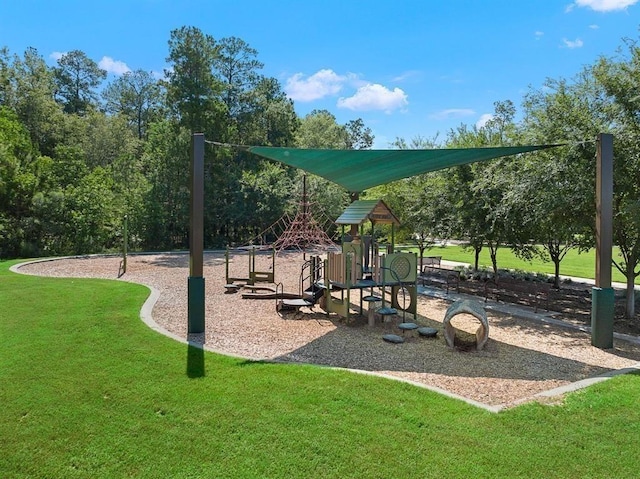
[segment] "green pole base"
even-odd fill
[[[194,277],[190,276],[188,279],[188,333],[191,334],[204,333],[205,329],[205,277]]]
[[[604,288],[592,287],[592,310],[591,321],[592,335],[591,344],[596,347],[603,349],[608,349],[613,347],[614,302],[614,292],[613,288]]]

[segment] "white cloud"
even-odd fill
[[[578,38],[574,41],[568,40],[565,38],[562,39],[564,46],[570,49],[579,48],[583,46],[583,42],[582,40]]]
[[[338,108],[345,108],[356,111],[381,110],[389,113],[394,110],[405,108],[408,104],[407,95],[402,89],[396,88],[390,90],[384,86],[379,84],[367,84],[360,87],[353,96],[346,98],[339,98],[337,104]]]
[[[449,119],[460,118],[470,116],[476,113],[473,109],[446,109],[441,111],[440,111],[430,115],[430,118],[438,120],[444,120]]]
[[[575,0],[575,2],[567,6],[566,11],[569,12],[575,7],[585,7],[600,12],[607,12],[620,10],[624,10],[638,2],[638,0]]]
[[[392,81],[397,82],[401,82],[415,78],[420,76],[421,75],[420,71],[416,70],[409,70],[393,78]]]
[[[487,123],[493,119],[494,119],[494,115],[489,113],[484,113],[486,114],[482,114],[478,120],[475,125],[477,128],[481,128],[485,126],[486,126]]]
[[[62,52],[54,51],[48,56],[51,58],[57,61],[64,55],[66,54],[66,52]]]
[[[115,60],[107,56],[103,56],[103,58],[98,62],[98,66],[102,69],[107,71],[108,73],[112,73],[116,75],[122,75],[125,73],[131,72],[131,69],[124,62]]]
[[[295,101],[308,102],[339,93],[345,83],[349,80],[354,78],[354,75],[345,76],[336,74],[332,69],[323,69],[306,78],[303,73],[297,73],[286,80],[285,90],[288,96]]]
[[[595,24],[591,24],[590,26],[589,24],[589,28],[593,30],[595,30],[599,29],[599,25]]]
[[[534,34],[536,38],[536,40],[539,40],[544,34],[544,32],[540,31],[536,31]]]

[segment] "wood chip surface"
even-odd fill
[[[391,344],[381,340],[384,333],[402,334],[396,325],[403,320],[401,315],[390,322],[368,327],[366,316],[358,316],[359,292],[352,291],[353,316],[348,323],[334,314],[328,315],[317,306],[310,310],[303,307],[300,319],[284,319],[275,310],[275,300],[241,298],[241,293],[226,294],[224,286],[226,282],[224,253],[205,253],[206,320],[205,347],[219,352],[250,358],[309,363],[376,372],[448,391],[457,395],[492,406],[507,406],[527,400],[538,393],[613,370],[635,366],[640,360],[640,348],[637,344],[615,340],[613,349],[603,351],[590,345],[590,335],[580,331],[488,311],[489,341],[483,351],[458,351],[447,348],[442,333],[442,320],[450,302],[419,294],[417,324],[434,327],[440,330],[437,339],[409,338],[402,344]],[[187,339],[187,281],[189,274],[189,254],[165,254],[129,255],[126,273],[119,279],[152,286],[161,292],[152,312],[154,320],[165,329],[183,338]],[[88,277],[118,279],[121,257],[111,256],[90,256],[33,263],[22,266],[19,271],[26,274],[63,277]],[[275,281],[283,283],[284,291],[298,293],[303,254],[284,252],[276,256]],[[229,263],[230,277],[246,278],[249,274],[249,254],[233,253]],[[462,333],[474,333],[479,324],[472,316],[461,315],[451,321]],[[272,271],[271,254],[258,253],[255,260],[257,271]],[[405,319],[415,321],[410,314]]]

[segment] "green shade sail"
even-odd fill
[[[541,145],[453,149],[359,150],[307,149],[275,147],[249,147],[248,151],[259,156],[284,163],[304,170],[322,177],[339,185],[352,193],[360,192],[372,187],[396,180],[450,167],[456,166],[560,146],[561,145]]]

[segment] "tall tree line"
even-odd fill
[[[192,132],[203,132],[206,138],[229,144],[284,146],[304,145],[314,127],[327,127],[327,133],[316,140],[316,147],[370,148],[373,137],[360,118],[340,126],[329,112],[315,112],[300,119],[277,79],[264,76],[257,51],[241,39],[233,37],[218,39],[194,27],[182,27],[169,33],[167,60],[168,67],[161,79],[152,72],[134,70],[105,83],[106,72],[83,52],[76,49],[61,56],[52,68],[35,49],[29,48],[22,55],[0,48],[0,258],[85,253],[116,250],[121,246],[123,219],[128,218],[131,246],[140,249],[182,249],[188,246],[188,185],[190,138]],[[295,208],[301,173],[286,166],[252,157],[238,149],[211,146],[206,148],[205,170],[205,239],[207,248],[246,242],[278,220],[285,211]],[[345,199],[316,178],[311,183],[328,206]]]

